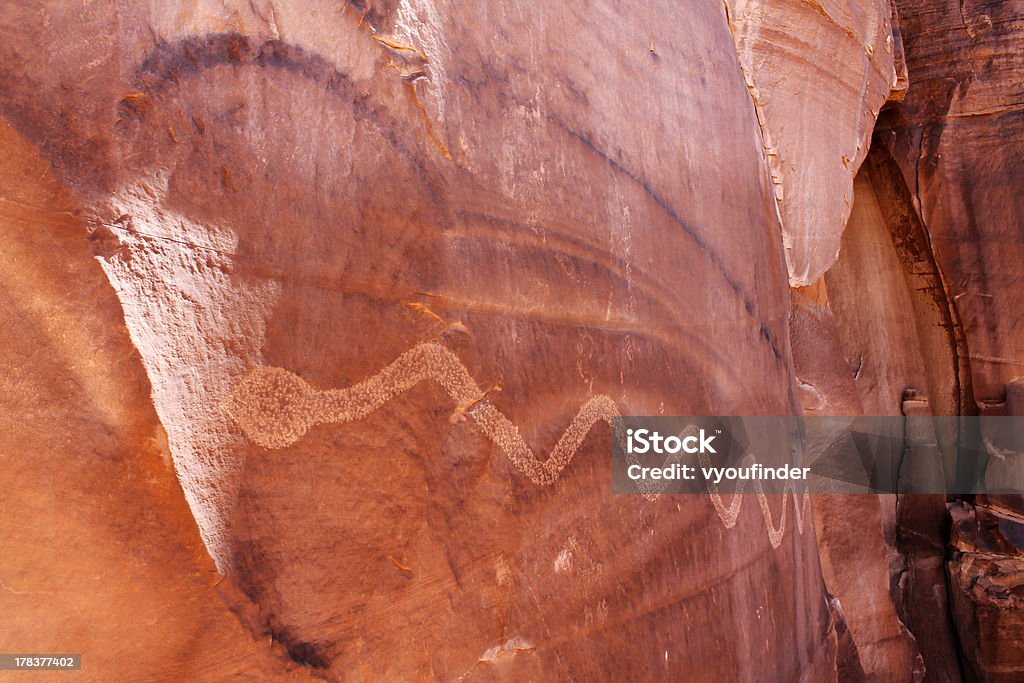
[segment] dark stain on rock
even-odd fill
[[[284,646],[291,660],[301,665],[320,670],[329,668],[331,664],[330,655],[325,651],[323,646],[314,642],[297,639],[288,629],[282,628],[272,630],[273,639]]]

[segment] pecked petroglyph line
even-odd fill
[[[548,485],[555,482],[595,423],[602,421],[612,424],[612,419],[620,415],[612,399],[604,395],[592,397],[583,405],[545,462],[537,459],[522,437],[517,427],[486,398],[458,357],[444,346],[429,342],[413,347],[373,377],[347,388],[317,391],[296,375],[283,369],[267,367],[256,369],[237,385],[230,398],[229,412],[251,440],[265,448],[281,448],[294,443],[314,424],[347,422],[363,418],[391,399],[427,379],[432,379],[441,386],[456,405],[453,419],[472,418],[477,425],[509,458],[517,469],[537,485]]]
[[[414,346],[372,377],[346,388],[318,391],[295,374],[281,368],[263,367],[255,369],[237,384],[228,400],[228,411],[247,436],[256,444],[269,449],[283,448],[296,442],[312,426],[323,423],[341,423],[362,419],[396,396],[429,379],[440,385],[456,405],[451,420],[456,421],[469,417],[484,434],[503,451],[518,471],[540,486],[552,485],[557,480],[595,424],[605,422],[612,428],[613,438],[623,438],[612,421],[621,416],[612,398],[606,395],[591,396],[580,408],[546,460],[538,459],[523,438],[518,428],[486,397],[459,358],[447,348],[432,341]],[[797,495],[789,486],[782,495],[782,510],[778,528],[774,523],[763,488],[757,483],[757,495],[771,545],[776,549],[781,543],[785,530],[788,493],[792,493],[798,529],[802,534],[804,527],[804,511],[810,496],[803,494],[803,506],[797,503]],[[716,512],[726,528],[735,527],[742,505],[743,482],[727,507],[724,503],[717,487],[709,482],[709,493]],[[649,498],[656,496],[663,488],[647,482],[639,491]],[[701,465],[710,466],[707,456],[702,454]]]
[[[795,519],[799,533],[803,534],[810,500],[810,493],[797,494],[791,483],[787,483],[781,496],[782,506],[780,521],[778,527],[775,526],[767,498],[762,485],[758,480],[754,484],[756,498],[760,507],[770,543],[773,548],[778,548],[781,544],[784,536],[787,516],[787,497],[792,496]],[[729,529],[735,526],[741,509],[746,481],[740,479],[732,499],[728,507],[724,504],[717,485],[712,482],[707,482],[710,497],[717,513],[724,526]],[[701,467],[710,468],[712,463],[705,453],[699,452],[698,456]],[[756,461],[749,454],[744,460],[744,465],[752,465]]]

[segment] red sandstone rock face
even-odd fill
[[[1020,26],[1006,7],[927,7],[901,7],[911,85],[905,103],[884,114],[876,147],[861,170],[878,109],[905,89],[900,35],[887,2],[738,2],[677,5],[469,3],[136,3],[120,6],[9,3],[0,10],[0,113],[5,122],[3,291],[13,311],[0,344],[5,369],[0,484],[17,491],[0,571],[0,610],[16,615],[0,651],[40,647],[67,632],[66,649],[87,652],[86,678],[224,679],[237,674],[270,680],[310,673],[332,680],[675,680],[681,672],[700,680],[959,680],[962,668],[995,680],[1017,662],[1016,611],[998,611],[1009,565],[978,554],[958,520],[947,596],[943,499],[819,499],[812,521],[802,503],[773,497],[766,518],[751,499],[734,515],[704,499],[611,496],[606,419],[615,414],[970,413],[974,397],[1013,413],[1001,387],[1020,373],[1015,291],[1022,212],[1012,170],[1021,139],[1011,83]],[[59,555],[30,541],[36,532],[81,542]],[[74,468],[43,488],[38,469],[59,456]],[[53,592],[65,600],[51,623],[37,619]],[[75,501],[74,515],[55,511],[63,498]],[[58,567],[46,584],[35,567]],[[792,299],[788,284],[813,286]]]
[[[223,680],[239,676],[278,680],[307,677],[263,634],[248,632],[230,610],[237,593],[214,570],[175,478],[165,436],[149,399],[149,383],[125,328],[119,303],[86,243],[78,205],[53,177],[36,149],[3,123],[0,132],[4,153],[0,158],[0,244],[2,305],[0,309],[0,479],[3,485],[3,514],[0,518],[0,652],[82,652],[87,680]]]
[[[904,36],[909,80],[919,86],[910,89],[903,104],[880,117],[875,143],[885,149],[899,168],[925,230],[949,301],[955,302],[960,338],[958,365],[969,368],[969,383],[962,381],[961,404],[984,414],[1015,414],[1013,384],[1024,372],[1024,348],[1021,333],[1021,269],[1024,262],[1024,205],[1017,171],[1024,149],[1024,119],[1021,115],[1019,76],[1024,58],[1019,47],[1024,33],[1019,3],[898,2]],[[950,563],[951,593],[962,647],[970,669],[983,680],[1020,677],[1020,639],[1010,622],[987,618],[984,600],[977,603],[977,614],[970,616],[963,587],[966,577],[979,571]],[[999,497],[998,506],[1022,512],[1024,504],[1019,497]],[[1001,651],[1000,665],[992,667],[991,652]],[[1021,471],[1020,461],[1009,464],[1009,473]]]
[[[1023,373],[1024,348],[1020,312],[1024,306],[1024,290],[1019,286],[1024,260],[1024,200],[1019,177],[1024,144],[1024,122],[1019,86],[1024,54],[1020,49],[1024,24],[1018,2],[935,2],[899,2],[910,80],[918,83],[902,105],[880,120],[878,141],[889,149],[901,169],[929,235],[951,299],[955,298],[968,344],[975,399],[984,405],[1004,402],[1006,384]]]
[[[4,47],[4,114],[47,154],[57,174],[85,206],[93,247],[124,308],[127,327],[153,382],[153,399],[187,497],[211,553],[259,609],[260,623],[296,660],[332,679],[657,678],[682,670],[707,679],[820,679],[833,669],[834,634],[822,588],[813,533],[788,499],[773,499],[771,524],[785,529],[777,550],[755,505],[721,521],[711,502],[612,497],[608,490],[608,428],[583,424],[585,437],[554,484],[533,480],[510,460],[516,435],[544,459],[583,404],[598,397],[629,413],[778,413],[792,410],[786,277],[757,120],[743,81],[722,5],[710,3],[690,9],[687,22],[667,26],[650,8],[607,6],[583,16],[556,3],[521,12],[498,4],[447,10],[400,8],[364,18],[350,8],[256,8],[194,22],[139,5],[121,14],[7,7],[7,23],[26,28]],[[346,423],[317,425],[277,450],[251,442],[228,413],[231,392],[253,367],[279,365],[317,389],[344,388],[373,376],[425,340],[447,349],[454,360],[437,373],[424,357],[402,371],[426,373],[418,384],[396,375],[390,400]],[[461,401],[446,385],[449,368],[480,388]],[[518,432],[489,431],[487,416],[505,418]],[[34,49],[41,42],[67,46],[53,55]]]

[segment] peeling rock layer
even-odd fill
[[[808,2],[804,0],[726,0],[730,24],[746,82],[761,125],[765,157],[770,170],[780,219],[790,284],[796,287],[812,285],[834,264],[839,253],[841,236],[853,203],[853,178],[867,154],[875,121],[884,102],[901,97],[906,87],[901,43],[889,0]]]
[[[974,505],[958,501],[949,505],[953,523],[951,542],[953,553],[946,566],[951,581],[951,599],[965,657],[972,673],[978,680],[1001,682],[1019,680],[1024,670],[1024,650],[1019,639],[1024,625],[1024,518],[1005,507],[984,504]]]

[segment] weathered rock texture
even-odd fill
[[[954,553],[946,566],[950,576],[953,611],[971,672],[979,681],[1019,681],[1024,670],[1024,652],[1019,639],[1024,631],[1024,518],[1008,509],[989,505],[973,505],[959,501],[950,504],[953,526],[951,541]]]
[[[969,582],[1004,570],[946,558],[945,499],[823,499],[811,518],[804,498],[747,499],[738,510],[707,499],[611,496],[608,417],[614,414],[971,413],[975,398],[1006,406],[1002,386],[1019,374],[1020,193],[1011,193],[1021,130],[1011,82],[1021,28],[1012,8],[960,7],[967,42],[947,20],[952,6],[901,8],[910,86],[907,90],[900,33],[888,2],[569,3],[297,2],[5,3],[0,9],[0,111],[7,150],[0,191],[5,309],[0,480],[6,492],[0,595],[13,619],[0,648],[84,651],[87,680],[316,676],[332,680],[674,680],[935,680],[1007,671],[1020,647],[1005,616]],[[892,105],[862,169],[880,106]],[[38,614],[58,595],[53,620]],[[936,434],[937,451],[956,436]]]

